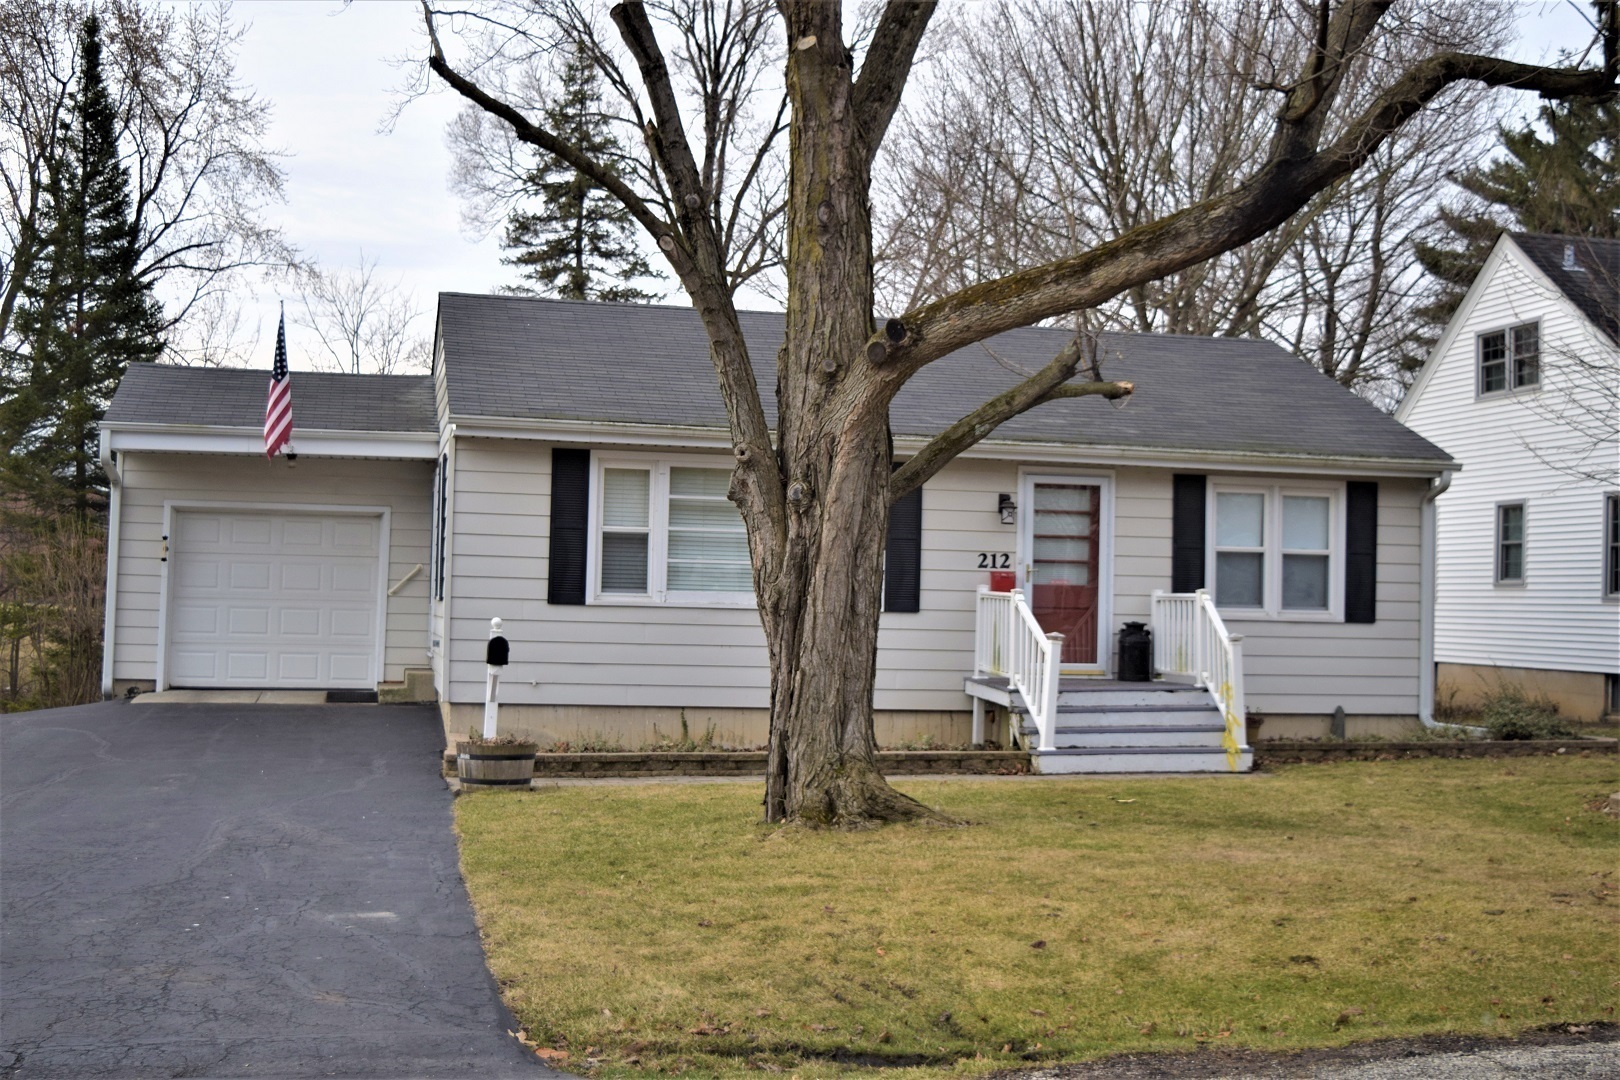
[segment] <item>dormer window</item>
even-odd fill
[[[1483,334],[1478,337],[1479,374],[1478,393],[1484,395],[1539,385],[1539,323],[1532,322]]]

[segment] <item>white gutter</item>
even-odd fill
[[[102,465],[109,479],[110,494],[108,527],[106,546],[106,582],[104,600],[104,631],[102,673],[102,691],[104,699],[112,698],[120,533],[122,476],[120,466],[107,433],[103,431],[99,438],[99,454]]]
[[[1436,688],[1435,683],[1434,637],[1437,588],[1437,500],[1450,486],[1454,472],[1447,470],[1434,480],[1423,496],[1420,514],[1420,687],[1419,718],[1425,729],[1458,732],[1479,736],[1486,734],[1484,728],[1438,722],[1433,717]]]

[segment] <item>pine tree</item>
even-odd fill
[[[1451,243],[1415,244],[1417,260],[1441,285],[1435,300],[1417,312],[1431,330],[1430,345],[1444,327],[1484,263],[1499,234],[1505,230],[1603,238],[1620,238],[1620,104],[1586,99],[1570,99],[1540,108],[1539,123],[1547,130],[1546,138],[1533,124],[1516,131],[1499,127],[1499,138],[1508,155],[1482,169],[1471,169],[1455,181],[1484,204],[1473,213],[1444,209],[1439,216]]]
[[[102,74],[100,23],[94,12],[85,18],[80,34],[78,80],[48,178],[42,249],[25,283],[16,319],[23,353],[7,360],[10,374],[0,406],[0,448],[6,452],[5,474],[11,488],[39,503],[69,505],[82,517],[98,503],[97,492],[107,484],[97,454],[98,423],[128,363],[153,361],[161,352],[161,312],[148,284],[137,275],[137,236],[131,213],[128,172],[119,158],[116,111]]]
[[[528,177],[529,190],[538,198],[538,209],[514,211],[509,218],[501,246],[519,253],[502,261],[523,268],[524,283],[513,291],[549,295],[567,299],[642,303],[657,297],[630,284],[637,278],[659,278],[637,247],[637,226],[620,202],[591,180],[549,155],[541,155],[541,162]],[[545,125],[596,161],[614,161],[624,155],[603,111],[600,77],[588,57],[577,51],[569,57],[561,73],[562,94],[545,111]]]

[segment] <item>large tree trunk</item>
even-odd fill
[[[891,462],[886,393],[872,394],[872,372],[860,359],[872,330],[873,281],[869,193],[869,155],[851,107],[851,56],[842,41],[838,4],[786,5],[789,50],[788,88],[792,103],[788,225],[789,263],[802,271],[790,277],[784,350],[779,359],[778,461],[787,486],[786,545],[773,575],[761,575],[758,588],[771,662],[772,701],[766,819],[838,826],[937,815],[889,787],[876,766],[872,706]]]

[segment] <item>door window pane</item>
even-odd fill
[[[1300,610],[1326,610],[1328,606],[1329,562],[1327,555],[1284,554],[1282,561],[1282,604],[1285,609]]]
[[[1264,495],[1255,493],[1223,493],[1217,493],[1216,544],[1220,547],[1245,547],[1258,548],[1264,546]]]
[[[1330,545],[1329,536],[1329,499],[1322,497],[1283,496],[1283,549],[1291,551],[1327,551]]]

